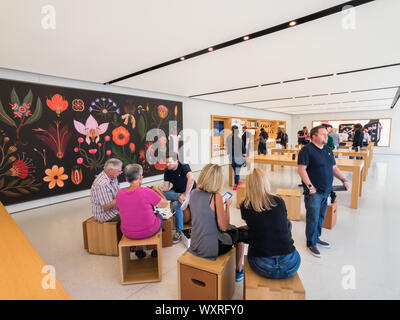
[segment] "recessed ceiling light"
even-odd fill
[[[181,57],[180,59],[181,61],[185,60],[185,57]]]
[[[208,51],[211,51],[209,52],[213,51],[213,49],[211,46],[209,49],[208,47]]]
[[[295,21],[291,21],[289,24],[289,26],[294,26],[298,23]]]
[[[243,40],[246,40],[244,41],[249,40],[250,37],[249,36],[245,36],[244,38],[243,36]]]

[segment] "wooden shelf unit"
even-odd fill
[[[242,121],[245,126],[249,129],[254,129],[256,132],[255,137],[257,138],[261,132],[261,128],[264,128],[267,132],[269,136],[269,139],[276,139],[279,125],[284,128],[286,132],[286,121],[265,119],[245,118],[223,116],[215,115],[211,115],[211,157],[216,157],[225,156],[227,153],[227,149],[225,145],[226,138],[229,134],[231,130],[232,124],[232,120],[238,120]],[[223,124],[224,135],[222,136],[218,135],[218,136],[215,135],[214,124],[217,120],[219,127]],[[275,146],[275,142],[270,142],[267,147],[271,148]],[[257,142],[254,145],[254,150],[257,150]]]

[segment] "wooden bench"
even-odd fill
[[[298,189],[284,189],[278,188],[276,192],[276,195],[281,197],[285,202],[285,203],[287,210],[287,218],[290,220],[300,220],[301,212],[301,191]]]
[[[84,248],[90,253],[95,254],[105,255],[118,256],[118,243],[122,236],[122,234],[119,226],[120,222],[109,222],[101,223],[97,221],[92,217],[82,222],[84,244]]]
[[[118,246],[119,248],[120,268],[121,284],[129,284],[161,281],[162,275],[162,232],[161,230],[156,234],[149,238],[137,240],[130,239],[123,236]],[[156,258],[148,257],[140,259],[130,259],[130,248],[137,246],[155,246],[158,253]]]
[[[253,271],[248,262],[246,255],[244,258],[244,277],[243,294],[244,300],[305,300],[305,290],[297,272],[293,277],[285,279],[271,279],[262,277]]]
[[[50,268],[46,268],[46,264],[19,227],[0,201],[0,275],[0,300],[69,300],[71,299],[65,290],[54,276],[49,273]]]
[[[215,261],[198,257],[187,251],[178,259],[178,295],[180,300],[227,300],[232,298],[235,287],[235,248],[233,247],[229,252],[218,257]]]

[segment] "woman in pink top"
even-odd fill
[[[168,205],[168,201],[149,188],[145,187],[141,187],[143,178],[143,170],[141,166],[137,164],[129,164],[124,170],[125,177],[130,186],[119,190],[116,197],[116,207],[120,214],[121,218],[121,231],[127,238],[134,239],[142,239],[150,237],[157,233],[162,228],[162,216],[155,214],[153,208],[158,207],[164,208]],[[146,256],[145,252],[137,247],[136,254],[139,258]],[[151,256],[156,256],[157,252],[154,250]]]

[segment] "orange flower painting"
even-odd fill
[[[119,145],[120,146],[126,145],[129,141],[130,137],[130,135],[129,131],[125,128],[121,126],[116,128],[112,131],[113,138],[112,136],[112,138],[115,144]]]
[[[55,111],[58,117],[60,116],[61,112],[65,111],[68,107],[68,101],[63,99],[63,97],[59,94],[55,94],[50,101],[48,98],[46,101],[48,106],[51,110]]]
[[[56,185],[60,188],[64,186],[64,180],[68,180],[68,175],[64,173],[64,169],[63,167],[59,167],[56,165],[52,165],[54,166],[50,169],[46,169],[44,174],[48,175],[42,179],[46,182],[49,182],[49,186],[48,184],[49,189],[53,189]]]

